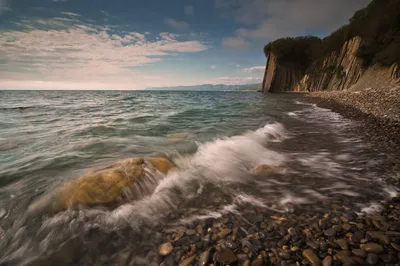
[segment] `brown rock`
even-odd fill
[[[306,249],[308,250],[304,250],[303,253],[302,252],[304,258],[306,258],[309,263],[313,266],[321,266],[321,262],[319,258],[311,249]]]
[[[173,251],[173,247],[171,243],[170,242],[166,242],[168,243],[165,243],[159,246],[159,254],[163,256],[167,256],[168,255]]]
[[[187,258],[180,263],[179,266],[187,266],[191,264],[194,260],[196,256],[197,255],[192,255],[191,257]]]
[[[73,181],[65,184],[55,193],[46,195],[35,202],[29,208],[29,212],[57,212],[71,207],[80,206],[85,206],[102,205],[111,207],[116,206],[125,200],[138,199],[138,195],[134,194],[136,181],[148,178],[150,177],[146,173],[145,168],[160,172],[166,174],[175,167],[170,161],[164,158],[133,158],[114,163],[106,167],[93,170],[87,173]],[[148,191],[140,191],[145,194]]]

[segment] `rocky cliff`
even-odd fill
[[[263,92],[289,92],[294,90],[297,86],[297,85],[304,75],[303,71],[301,69],[297,69],[293,67],[287,66],[285,64],[281,64],[276,56],[272,53],[269,53],[267,61],[267,66],[265,72],[263,83]]]
[[[359,81],[370,87],[378,87],[384,84],[387,86],[394,82],[398,82],[400,75],[400,68],[398,64],[394,64],[390,67],[382,67],[375,65],[366,68],[362,59],[357,56],[363,40],[359,37],[355,37],[344,43],[344,44],[339,52],[332,52],[326,57],[310,63],[313,67],[308,69],[301,68],[296,64],[291,64],[287,62],[280,62],[279,58],[272,52],[267,53],[267,62],[263,85],[263,92],[289,92],[312,91],[337,90],[342,90],[351,88],[352,86],[356,86]]]

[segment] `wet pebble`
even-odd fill
[[[369,253],[367,256],[366,260],[365,261],[367,265],[376,265],[378,263],[379,259],[379,258],[376,254],[372,253]]]
[[[380,245],[375,243],[369,243],[365,244],[361,244],[360,247],[360,248],[366,252],[371,253],[376,253],[378,254],[384,252],[384,248]]]
[[[331,256],[326,256],[323,261],[322,265],[325,266],[331,266],[333,262],[333,260]]]
[[[336,235],[336,233],[337,233],[335,229],[331,228],[329,229],[328,229],[324,231],[324,235],[328,237],[332,237]]]
[[[235,263],[238,259],[237,258],[233,251],[230,249],[228,248],[222,251],[217,252],[216,257],[216,261],[220,264],[224,265],[231,264]]]
[[[304,258],[313,266],[320,266],[321,264],[321,262],[319,258],[311,249],[306,249],[308,250],[304,250],[303,253],[302,252]]]
[[[159,250],[159,254],[163,256],[167,256],[168,255],[173,251],[173,247],[171,243],[170,242],[166,242],[168,243],[165,243],[161,245],[160,244]]]

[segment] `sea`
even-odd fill
[[[157,251],[163,233],[172,227],[181,226],[189,228],[197,221],[224,217],[229,214],[242,215],[247,209],[262,208],[267,216],[278,216],[283,213],[324,213],[339,205],[352,212],[362,215],[379,211],[384,201],[397,194],[399,190],[390,180],[398,180],[400,173],[393,162],[396,158],[363,138],[356,121],[349,120],[336,113],[305,102],[302,94],[264,94],[255,92],[227,91],[0,91],[0,265],[121,265],[116,262],[128,253],[135,265],[148,265],[146,254]],[[169,158],[178,168],[160,179],[154,191],[141,199],[129,201],[114,208],[97,207],[69,209],[55,213],[30,213],[29,205],[66,183],[93,169],[104,167],[118,161],[139,156]],[[252,173],[261,164],[275,169],[269,174],[260,178]]]

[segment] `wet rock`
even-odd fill
[[[344,213],[346,214],[342,215],[350,221],[353,221],[357,219],[358,217],[358,215],[356,213],[352,212],[347,212],[349,213]]]
[[[355,232],[351,238],[351,242],[352,241],[355,243],[360,243],[363,238],[365,237],[365,233],[362,231],[358,231],[356,232]]]
[[[347,240],[343,239],[339,239],[335,241],[340,247],[342,250],[348,250],[348,245]]]
[[[349,251],[347,250],[343,250],[338,252],[337,252],[335,256],[336,258],[337,259],[343,263],[344,264],[348,263],[346,264],[353,265],[354,263],[355,262],[351,259],[350,255],[351,255]]]
[[[331,256],[326,256],[323,261],[322,264],[324,266],[331,266],[333,264],[333,260]]]
[[[219,239],[224,239],[227,235],[231,233],[231,230],[228,228],[224,228],[226,229],[222,229],[218,234],[219,235],[217,235]]]
[[[328,237],[332,237],[336,235],[336,233],[337,233],[335,229],[331,228],[329,229],[328,229],[324,231],[324,235]]]
[[[321,262],[319,258],[311,249],[306,249],[308,250],[304,250],[303,253],[302,252],[304,258],[313,266],[320,266],[321,264]]]
[[[147,177],[145,169],[152,169],[160,172],[166,175],[171,170],[176,166],[171,162],[164,158],[145,158],[141,157],[128,159],[114,163],[106,167],[93,170],[60,187],[55,193],[46,195],[33,203],[29,206],[29,212],[56,212],[80,206],[91,206],[95,205],[114,206],[121,204],[122,199],[127,199],[126,192],[133,189],[137,181],[145,180]],[[136,199],[140,195],[130,195],[129,200]]]
[[[173,266],[177,265],[175,261],[175,258],[171,255],[168,256],[164,259],[163,264],[165,266]],[[121,264],[124,265],[126,264]]]
[[[202,253],[201,254],[199,258],[199,265],[202,266],[206,265],[209,261],[210,257],[210,251],[208,251],[210,250],[206,251]]]
[[[390,244],[395,250],[400,251],[400,245],[397,244],[393,242],[390,243]]]
[[[187,229],[185,232],[186,235],[191,236],[195,235],[196,233],[197,232],[193,229]]]
[[[217,252],[216,256],[216,260],[218,263],[223,265],[232,264],[236,262],[238,260],[236,256],[231,249],[228,248],[222,251]]]
[[[197,225],[195,229],[197,234],[201,235],[202,236],[204,234],[203,227],[200,223],[199,225]]]
[[[251,266],[262,266],[263,264],[263,260],[261,256],[257,257],[251,264]]]
[[[278,253],[279,257],[280,257],[285,260],[289,260],[291,259],[291,255],[290,252],[280,252]]]
[[[346,223],[344,224],[343,224],[342,228],[344,229],[342,230],[349,231],[350,231],[352,227],[350,224]]]
[[[381,244],[385,245],[389,245],[390,243],[390,239],[384,232],[380,231],[371,231],[367,232],[368,237],[369,236],[373,239],[377,239],[379,240]]]
[[[375,243],[369,243],[365,244],[361,244],[360,247],[360,248],[366,252],[371,253],[376,253],[378,254],[384,252],[384,248],[380,245]]]
[[[376,254],[372,253],[369,253],[367,256],[366,260],[365,261],[367,265],[376,265],[378,263],[379,259],[379,258]]]
[[[352,253],[355,255],[363,258],[367,255],[366,252],[361,249],[354,249],[353,248]]]
[[[192,256],[185,259],[178,265],[181,266],[187,266],[189,265],[195,260],[196,256],[197,255],[192,255]]]
[[[168,255],[173,251],[173,247],[171,243],[170,242],[166,242],[168,243],[165,243],[159,246],[159,254],[163,256],[167,256]]]
[[[173,242],[173,244],[176,248],[176,246],[181,246],[189,242],[189,237],[187,236],[185,236],[181,238],[175,242]]]
[[[341,225],[335,225],[331,227],[338,233],[341,232],[343,228],[342,227]]]
[[[323,241],[322,240],[319,244],[319,249],[322,251],[326,251],[328,250],[328,246],[329,246],[327,242]]]
[[[293,236],[297,235],[296,229],[292,227],[291,226],[288,230],[288,233]]]

